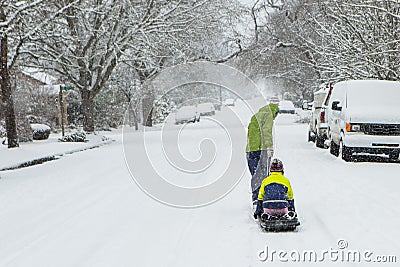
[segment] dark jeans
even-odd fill
[[[258,198],[259,191],[260,187],[259,187],[254,191],[252,193],[252,200],[253,202],[257,200]]]
[[[246,159],[247,157],[248,167],[250,172],[252,176],[253,176],[257,168],[258,163],[260,159],[260,157],[261,151],[255,151],[253,152],[247,152]]]
[[[259,163],[261,151],[256,151],[252,152],[247,152],[246,159],[247,157],[248,167],[250,172],[252,176],[253,176],[256,171],[258,163]],[[252,201],[257,200],[259,188],[253,192],[252,193]]]

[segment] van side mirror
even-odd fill
[[[336,101],[332,102],[332,107],[331,105],[332,110],[339,111],[343,110],[342,109],[342,107],[340,101]]]

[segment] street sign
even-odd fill
[[[70,90],[74,90],[74,86],[70,86],[62,85],[60,87],[61,90],[66,91]]]

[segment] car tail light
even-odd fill
[[[325,111],[321,111],[320,114],[320,121],[321,123],[325,123]]]

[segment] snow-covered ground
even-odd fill
[[[373,254],[368,254],[371,260],[380,255],[396,255],[398,262],[400,249],[398,225],[400,213],[397,208],[400,200],[399,187],[400,165],[387,163],[347,163],[306,142],[307,125],[295,123],[296,115],[279,114],[276,124],[276,155],[285,163],[285,173],[291,180],[295,196],[296,205],[302,225],[297,232],[283,233],[265,233],[260,230],[251,213],[249,185],[250,176],[246,168],[242,178],[235,188],[225,197],[210,205],[193,209],[176,208],[162,204],[145,194],[132,179],[125,162],[121,136],[113,144],[67,156],[55,161],[36,166],[13,171],[0,172],[0,266],[259,266],[278,265],[286,259],[291,264],[297,253],[314,250],[320,260],[325,255],[322,265],[342,265],[341,253],[351,250],[363,253],[368,249]],[[227,127],[230,134],[243,133],[243,128],[238,120],[233,120],[231,111],[235,111],[241,118],[250,118],[250,113],[240,101],[235,107],[225,108],[214,117],[221,124],[203,118],[199,123],[187,125],[180,135],[179,144],[182,155],[193,161],[200,157],[199,142],[206,137],[214,141],[216,154],[213,165],[206,170],[207,174],[186,179],[187,175],[175,176],[176,170],[170,168],[162,156],[160,130],[146,131],[146,139],[150,140],[148,148],[157,172],[165,174],[169,182],[188,187],[194,187],[209,184],[220,173],[226,171],[223,166],[232,153],[230,143],[225,139],[227,132],[222,128]],[[243,170],[246,166],[244,151],[245,140],[234,145],[243,146],[243,157],[237,158],[233,157],[235,168]],[[142,138],[143,132],[137,132],[124,139],[133,148]],[[167,123],[164,130],[165,137],[162,142],[169,142],[168,136],[182,127]],[[129,167],[139,169],[143,155],[133,153]],[[365,266],[362,258],[360,263],[346,263],[347,266]],[[308,260],[301,260],[297,265],[310,266]],[[269,257],[266,261],[259,260],[267,255],[261,252],[267,249]]]
[[[6,145],[0,145],[0,170],[18,166],[23,163],[33,160],[56,155],[57,156],[65,154],[69,154],[96,146],[105,142],[108,141],[103,138],[105,132],[97,132],[99,133],[87,135],[87,142],[59,142],[58,139],[61,138],[61,134],[57,134],[51,133],[48,139],[44,140],[35,140],[31,142],[21,143],[19,148],[13,149],[8,149]],[[110,133],[106,132],[106,134],[111,141],[116,133]]]

